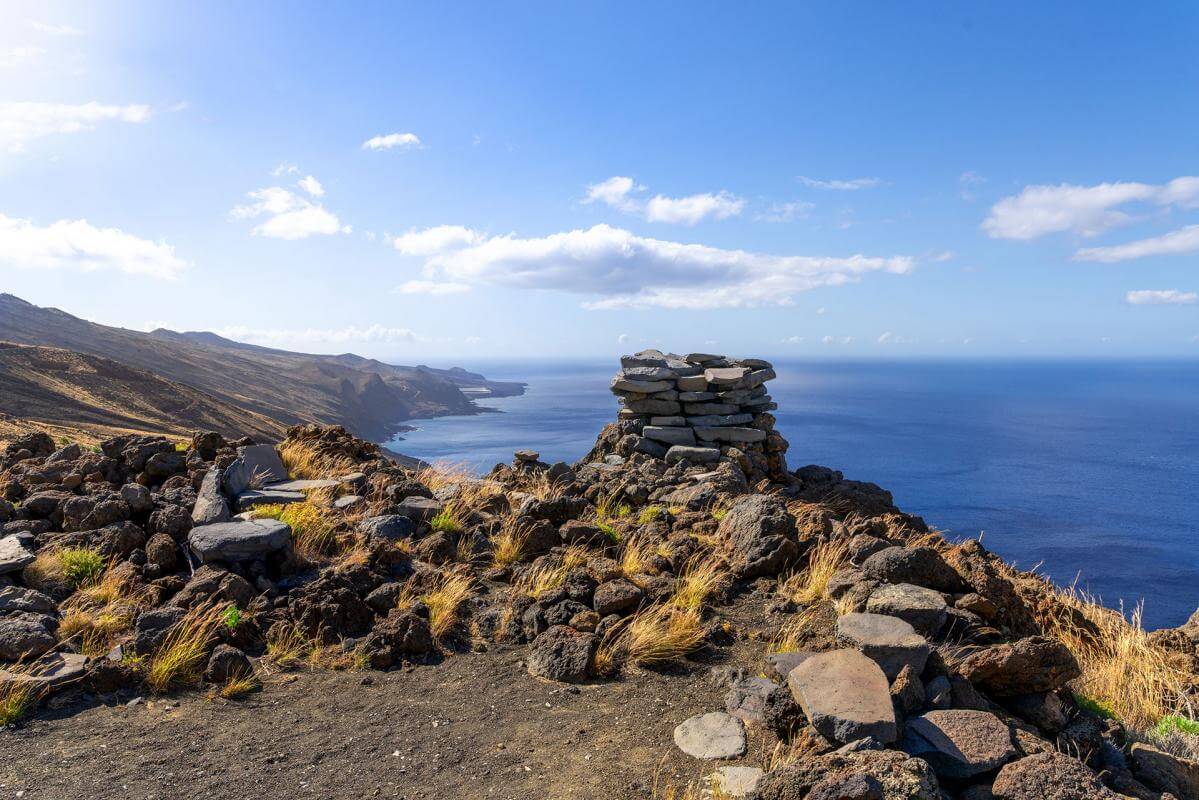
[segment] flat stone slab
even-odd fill
[[[221,561],[248,561],[257,559],[286,547],[291,542],[291,531],[289,526],[279,521],[270,519],[255,519],[251,520],[238,520],[201,526],[192,529],[188,536],[189,547],[202,562]]]
[[[964,781],[998,768],[1018,755],[1008,726],[992,713],[978,710],[950,709],[932,711],[907,721],[902,747],[905,752],[928,762],[940,778],[956,781]]]
[[[677,383],[678,390],[681,392],[705,392],[707,388],[707,380],[702,374],[693,376],[682,376],[678,378]]]
[[[651,382],[672,381],[678,377],[675,371],[665,367],[626,367],[622,370],[621,377],[630,381],[647,383]]]
[[[898,733],[887,677],[875,662],[856,650],[844,649],[813,655],[791,670],[787,679],[788,685],[812,725],[825,737],[844,744],[869,736],[885,744],[896,741]]]
[[[32,663],[27,671],[15,672],[0,669],[0,685],[6,684],[27,685],[39,690],[53,690],[83,677],[86,673],[88,657],[83,655],[70,653],[54,653],[43,656]]]
[[[718,396],[713,393],[701,390],[693,391],[684,391],[680,390],[678,399],[680,402],[692,404],[703,403],[715,400]]]
[[[947,603],[941,594],[931,589],[910,584],[885,584],[873,591],[867,601],[867,611],[871,613],[894,616],[904,620],[911,624],[916,631],[926,636],[934,636],[944,623],[947,615]]]
[[[675,744],[684,752],[696,758],[711,760],[737,758],[746,753],[746,736],[744,726],[740,719],[724,712],[711,712],[689,718],[675,728],[673,736]]]
[[[649,424],[653,426],[682,427],[687,425],[687,419],[682,416],[655,416],[650,419]]]
[[[704,369],[703,376],[709,384],[717,386],[731,386],[740,383],[751,371],[745,367],[724,367]]]
[[[282,491],[310,491],[318,489],[335,487],[340,485],[340,481],[333,479],[294,479],[271,483],[265,486],[263,490]]]
[[[717,769],[710,777],[711,786],[720,792],[722,796],[738,798],[747,796],[756,789],[758,783],[765,773],[761,768],[744,766],[725,766]]]
[[[719,448],[703,447],[696,447],[681,445],[676,445],[669,448],[664,456],[668,463],[675,463],[679,461],[687,461],[699,464],[711,463],[720,459],[720,452]]]
[[[664,391],[674,388],[674,382],[665,380],[651,381],[632,380],[620,377],[612,379],[611,386],[612,391],[619,391],[648,394]]]
[[[679,414],[683,408],[677,401],[650,399],[626,400],[625,404],[628,409],[638,414],[662,415],[666,416]]]
[[[871,613],[851,613],[840,617],[837,622],[837,641],[844,646],[855,647],[877,663],[889,680],[893,680],[905,666],[911,666],[916,675],[922,672],[932,649],[926,639],[915,631],[911,624],[897,617]]]
[[[739,426],[753,422],[753,414],[741,414],[711,415],[692,416],[686,419],[686,424],[695,427],[706,427]]]
[[[443,503],[435,499],[413,496],[404,499],[397,504],[395,508],[397,514],[419,522],[430,520],[441,512],[444,507]]]
[[[681,445],[690,446],[695,444],[695,435],[690,428],[678,427],[652,426],[645,426],[641,433],[643,437],[673,445]]]
[[[303,492],[267,488],[260,490],[248,490],[237,496],[236,509],[239,513],[249,510],[255,506],[281,504],[283,505],[302,502],[306,499]]]
[[[0,539],[0,574],[5,574],[22,570],[36,559],[35,554],[24,545],[17,536],[8,536]]]
[[[718,442],[751,443],[764,441],[767,437],[766,431],[753,428],[735,427],[696,427],[695,432],[696,438],[701,441]]]
[[[723,415],[739,413],[740,409],[739,404],[724,402],[694,402],[692,403],[684,403],[683,410],[687,415],[695,416],[716,415]]]
[[[361,496],[357,495],[346,495],[334,500],[333,507],[338,510],[347,510],[352,509],[364,503],[365,499]]]

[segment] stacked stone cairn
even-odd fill
[[[775,418],[770,412],[777,408],[764,384],[777,376],[770,362],[759,359],[733,359],[714,354],[692,353],[683,356],[647,350],[621,358],[621,371],[612,380],[611,389],[624,405],[618,416],[626,429],[631,428],[638,438],[632,449],[673,464],[708,465],[727,459],[737,463],[751,483],[764,479],[786,483],[789,479],[785,457],[788,443],[774,428]]]

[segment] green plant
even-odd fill
[[[644,525],[652,522],[660,518],[665,510],[659,505],[652,505],[644,508],[637,517],[638,524]]]
[[[1110,706],[1099,700],[1075,693],[1074,700],[1079,707],[1103,718],[1110,719],[1117,719],[1116,713]]]
[[[222,622],[227,629],[232,630],[236,629],[243,620],[245,616],[241,610],[235,605],[231,604],[226,608],[222,614]]]
[[[436,532],[451,533],[456,533],[461,532],[463,526],[461,521],[458,517],[456,508],[454,504],[450,503],[445,506],[440,512],[431,519],[430,524],[431,529]]]
[[[339,519],[335,513],[327,507],[316,504],[310,499],[300,503],[263,505],[253,508],[253,516],[275,519],[285,523],[291,528],[296,550],[305,557],[314,558],[332,553],[338,548],[337,527]]]
[[[605,521],[598,520],[596,526],[612,544],[620,544],[620,536],[613,525]]]
[[[177,453],[186,453],[190,448],[190,443],[185,441],[180,441],[175,443],[174,448]]]
[[[715,521],[720,522],[726,516],[728,512],[728,508],[718,508],[712,510],[711,515]]]
[[[80,547],[69,547],[58,551],[57,556],[64,578],[75,587],[87,586],[97,581],[106,570],[106,561],[98,551],[90,548]]]
[[[1182,734],[1192,736],[1199,736],[1199,721],[1178,715],[1168,715],[1159,720],[1152,730],[1152,734],[1159,738],[1164,738],[1174,734]]]

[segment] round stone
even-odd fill
[[[721,712],[712,712],[690,717],[674,729],[674,743],[684,752],[694,757],[702,759],[728,759],[740,757],[746,752],[746,734],[741,720],[729,714]]]

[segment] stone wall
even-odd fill
[[[623,447],[674,463],[712,464],[726,458],[737,463],[752,483],[765,478],[782,484],[789,481],[785,458],[788,442],[774,429],[775,417],[769,412],[777,408],[766,389],[766,382],[776,377],[771,363],[758,359],[735,359],[713,354],[693,353],[682,356],[649,350],[621,357],[621,370],[614,378],[610,387],[624,405],[619,414],[620,427],[636,438]]]

